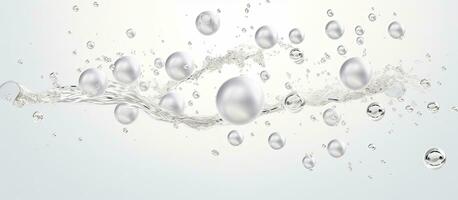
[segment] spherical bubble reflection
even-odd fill
[[[338,22],[334,20],[330,21],[329,21],[325,27],[325,32],[329,38],[334,39],[339,39],[344,33],[344,27]]]
[[[304,167],[305,168],[309,170],[311,170],[315,167],[316,163],[314,158],[312,154],[307,154],[303,157],[302,162],[302,163]]]
[[[335,158],[339,158],[343,156],[344,155],[346,150],[346,146],[343,143],[336,139],[334,139],[330,141],[327,146],[328,153],[333,157]]]
[[[330,126],[337,126],[341,120],[341,119],[340,115],[336,112],[334,108],[328,108],[330,109],[326,109],[323,113],[323,120],[325,123],[326,124]]]
[[[136,120],[136,119],[138,116],[139,112],[137,108],[129,105],[127,104],[118,104],[115,109],[114,112],[114,113],[116,120],[122,124],[129,124]]]
[[[391,23],[390,23],[388,27],[388,32],[391,37],[395,39],[402,39],[405,33],[405,29],[404,28],[399,22],[395,21]]]
[[[255,36],[255,40],[258,46],[264,49],[268,49],[274,46],[278,41],[278,36],[275,30],[268,26],[262,26],[256,31]]]
[[[231,130],[227,136],[228,142],[233,146],[238,146],[242,144],[244,139],[243,135],[241,134],[236,130],[232,130],[232,132]]]
[[[116,80],[120,82],[128,84],[133,82],[137,80],[141,73],[141,70],[139,66],[134,60],[133,58],[125,56],[123,56],[115,61],[113,71],[113,75]]]
[[[159,105],[165,110],[171,112],[175,114],[182,114],[184,111],[185,107],[185,103],[183,99],[177,93],[173,92],[170,92],[166,94],[160,99]]]
[[[204,11],[197,16],[195,23],[198,30],[198,31],[204,35],[211,35],[215,33],[219,29],[220,25],[220,20],[218,15],[210,11]]]
[[[182,80],[186,78],[190,75],[191,75],[194,70],[193,62],[191,57],[187,53],[181,52],[175,52],[168,57],[166,61],[165,66],[166,71],[170,78],[171,78],[177,81]]]
[[[88,96],[96,96],[100,95],[104,93],[107,86],[107,80],[105,74],[101,71],[94,68],[90,68],[81,73],[81,74],[79,78],[79,86],[83,93],[87,95]]]
[[[292,29],[289,33],[289,38],[291,42],[295,44],[299,44],[304,40],[304,36],[302,32],[299,29],[296,28]]]
[[[340,78],[343,84],[348,88],[354,90],[358,90],[364,88],[370,81],[371,75],[372,77],[372,69],[367,65],[359,58],[355,57],[351,58],[350,58],[343,63],[340,69]]]
[[[426,167],[433,169],[437,169],[442,167],[446,162],[446,156],[444,152],[440,149],[436,148],[431,148],[425,153],[424,160]]]
[[[286,142],[286,139],[279,134],[280,133],[274,132],[268,138],[268,143],[271,148],[275,150],[279,150],[279,149],[283,148]]]

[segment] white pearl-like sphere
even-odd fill
[[[185,108],[185,103],[183,98],[176,93],[174,92],[170,92],[166,94],[160,99],[159,105],[165,110],[173,113],[178,115],[183,113]]]
[[[114,111],[114,113],[116,120],[122,124],[129,124],[136,120],[136,119],[138,116],[139,112],[137,108],[124,103],[117,105]]]
[[[268,49],[274,46],[278,41],[278,35],[276,31],[272,28],[268,26],[262,26],[256,31],[255,36],[255,40],[258,46],[264,49]]]
[[[132,57],[124,56],[115,61],[113,71],[113,75],[116,80],[120,82],[128,84],[133,82],[137,80],[141,73],[141,70],[139,66]]]
[[[390,23],[388,27],[388,32],[391,37],[395,39],[402,39],[405,33],[405,29],[404,28],[399,22],[395,21],[391,23]]]
[[[299,29],[296,28],[292,29],[289,33],[289,38],[291,42],[295,44],[299,44],[304,40],[304,36],[302,32]]]
[[[334,20],[328,22],[325,28],[325,32],[329,38],[334,39],[338,39],[343,35],[345,30],[343,26],[338,22]]]
[[[371,67],[365,64],[361,59],[356,57],[352,57],[345,61],[342,65],[340,69],[340,78],[343,84],[348,88],[354,90],[358,90],[364,88],[370,81],[372,75],[372,71]]]
[[[97,69],[93,68],[90,68],[81,73],[81,74],[79,78],[79,86],[83,93],[88,96],[96,96],[100,95],[104,93],[107,86],[107,80],[105,74],[101,71]]]
[[[168,57],[165,64],[165,69],[170,78],[175,79],[173,80],[179,81],[184,79],[191,75],[194,70],[193,62],[191,56],[186,53],[182,52],[175,52]]]
[[[204,11],[197,16],[195,23],[198,30],[198,31],[204,35],[211,35],[215,33],[219,29],[220,25],[220,21],[219,16],[214,13],[210,11]]]
[[[240,76],[229,79],[221,85],[218,91],[216,99],[216,103],[219,114],[224,120],[230,122],[230,123],[239,125],[248,123],[255,119],[261,111],[264,105],[264,94],[262,89],[258,82],[246,76]]]

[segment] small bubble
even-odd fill
[[[130,28],[128,29],[127,29],[125,33],[127,37],[131,39],[135,37],[136,36],[136,32],[131,28]]]
[[[279,150],[279,149],[283,148],[286,142],[285,138],[280,135],[279,133],[275,132],[268,137],[268,143],[271,148],[275,150]]]
[[[333,17],[334,15],[333,11],[330,9],[328,9],[326,13],[327,13],[328,17]]]
[[[82,142],[83,140],[83,138],[82,137],[78,137],[78,141]]]
[[[243,135],[241,134],[236,130],[232,130],[232,132],[231,130],[227,136],[227,139],[229,143],[233,146],[238,146],[242,144],[244,139]]]
[[[376,21],[376,15],[374,13],[370,13],[368,16],[369,21],[373,22]]]
[[[74,12],[78,12],[79,11],[79,7],[76,5],[75,4],[72,8],[72,9]]]
[[[427,106],[428,110],[429,110],[434,113],[438,112],[440,108],[438,104],[439,103],[433,102],[431,102],[427,104]]]
[[[366,111],[368,115],[372,120],[377,121],[383,118],[385,114],[385,109],[377,103],[375,102],[370,104],[369,104],[366,110]]]
[[[159,69],[163,67],[164,66],[163,62],[161,58],[156,58],[154,61],[154,66]]]
[[[425,88],[430,88],[431,86],[431,82],[427,79],[423,79],[420,81],[420,85]]]
[[[433,169],[437,169],[442,167],[446,162],[446,156],[444,152],[440,149],[436,148],[431,148],[425,153],[424,160],[426,167]]]
[[[285,84],[285,88],[289,90],[293,89],[292,88],[291,83],[290,82],[286,82]]]
[[[93,4],[94,7],[99,7],[99,3],[96,1],[94,1]]]
[[[323,113],[323,116],[322,116],[325,123],[326,124],[329,126],[336,126],[340,123],[341,119],[340,115],[332,108],[328,108],[330,109],[326,109]]]
[[[265,82],[266,81],[270,79],[270,74],[266,71],[265,70],[261,72],[260,75],[261,80]]]
[[[302,163],[304,167],[305,168],[309,170],[313,170],[314,166],[315,168],[316,163],[314,158],[312,154],[308,153],[303,157],[302,162]]]
[[[93,49],[95,47],[95,43],[92,41],[88,41],[86,44],[87,48],[89,49]]]
[[[340,45],[337,47],[337,51],[339,55],[345,55],[347,52],[346,48],[342,45]]]
[[[22,65],[23,64],[23,60],[21,59],[19,59],[18,58],[17,63]]]
[[[356,43],[359,45],[363,45],[364,43],[364,38],[362,37],[357,37],[356,39]]]
[[[211,154],[216,157],[220,155],[219,151],[215,149],[213,149],[212,151],[211,149]]]
[[[44,116],[45,115],[38,111],[35,111],[32,116],[34,121],[34,122],[38,122],[42,120],[43,120]]]
[[[293,92],[286,96],[283,102],[283,106],[289,111],[293,113],[295,113],[299,112],[303,108],[305,104],[305,100],[295,92]]]
[[[122,132],[125,134],[127,134],[129,132],[127,128],[123,128]]]
[[[406,105],[405,108],[405,110],[409,112],[413,112],[414,110],[413,106],[409,105]]]
[[[139,89],[144,92],[145,90],[146,92],[149,88],[150,83],[149,82],[141,81],[139,84]]]
[[[452,106],[451,109],[453,111],[458,112],[458,106]]]
[[[344,155],[346,150],[346,146],[343,143],[336,139],[334,139],[330,141],[327,146],[328,153],[333,157],[335,158],[339,158],[343,156]]]
[[[373,151],[377,150],[376,149],[376,146],[375,145],[371,143],[371,144],[368,145],[368,149],[372,150]]]
[[[294,49],[291,49],[289,56],[296,64],[302,64],[304,62],[304,58],[302,57],[304,57],[303,53],[300,49],[296,48],[292,48]]]

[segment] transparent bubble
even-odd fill
[[[333,11],[330,9],[328,9],[326,13],[327,13],[328,17],[333,17],[334,15]]]
[[[389,97],[398,98],[402,97],[405,94],[406,90],[406,89],[403,83],[398,81],[395,81],[386,89],[384,93]]]
[[[89,49],[93,49],[95,47],[95,43],[92,41],[88,41],[86,44],[87,48]]]
[[[373,22],[376,21],[376,15],[374,13],[370,13],[368,16],[369,21]]]
[[[160,99],[159,105],[165,110],[171,112],[175,114],[182,114],[184,111],[185,107],[185,103],[183,99],[177,93],[173,92],[170,92],[166,94]]]
[[[94,7],[99,7],[100,4],[96,1],[94,1],[93,4]]]
[[[139,112],[137,108],[127,104],[123,103],[121,104],[119,104],[115,107],[114,114],[117,121],[122,124],[129,124],[136,120],[136,119],[138,116]]]
[[[359,25],[355,27],[355,33],[360,36],[364,34],[364,32],[363,28]]]
[[[257,117],[261,111],[264,105],[264,95],[263,91],[258,82],[246,76],[239,76],[230,79],[223,83],[218,90],[216,99],[216,103],[219,115],[225,120],[233,124],[237,124],[239,125],[249,123]]]
[[[107,86],[107,80],[105,74],[99,70],[94,68],[90,68],[81,73],[81,74],[79,78],[79,86],[83,93],[87,95],[88,96],[96,96],[100,95],[104,93]]]
[[[270,147],[275,150],[279,150],[279,149],[283,148],[286,142],[285,138],[280,135],[279,133],[275,132],[268,137],[268,142]]]
[[[191,58],[187,53],[181,52],[175,52],[168,57],[166,61],[165,66],[166,71],[170,78],[175,79],[173,80],[179,81],[184,79],[191,75],[194,70],[193,62]]]
[[[214,149],[212,151],[211,149],[211,154],[214,156],[219,156],[220,154],[218,150]]]
[[[434,113],[439,111],[440,107],[438,103],[434,102],[431,102],[427,104],[427,106],[428,110],[429,110]]]
[[[385,109],[378,104],[379,103],[374,102],[374,103],[369,104],[366,110],[367,114],[371,119],[375,121],[379,120],[383,118],[385,114]]]
[[[345,55],[347,52],[346,48],[342,45],[340,45],[337,47],[337,51],[339,55]]]
[[[38,111],[36,111],[32,114],[33,120],[34,122],[38,122],[42,120],[43,120],[44,116],[44,114]]]
[[[145,90],[146,92],[149,88],[150,84],[149,82],[141,81],[139,84],[139,89],[144,92]]]
[[[14,103],[14,102],[18,96],[19,96],[22,91],[21,87],[15,82],[11,81],[8,81],[0,85],[0,100],[4,100],[10,103]]]
[[[295,113],[299,112],[303,108],[305,104],[305,100],[295,92],[293,92],[286,96],[283,102],[283,106],[289,111],[293,113]]]
[[[334,139],[330,141],[327,146],[327,150],[330,155],[335,158],[339,158],[343,156],[344,155],[346,151],[346,147],[343,143],[336,139]]]
[[[238,146],[243,143],[244,138],[242,134],[241,134],[236,130],[232,130],[232,132],[231,130],[227,136],[228,142],[233,146]]]
[[[163,67],[164,65],[164,64],[161,58],[156,58],[154,61],[154,66],[159,69]]]
[[[406,105],[405,108],[405,110],[409,112],[413,112],[414,110],[414,108],[410,105]]]
[[[79,9],[78,5],[74,5],[72,8],[72,9],[74,12],[78,12],[79,10]]]
[[[261,80],[265,82],[266,81],[270,79],[270,74],[266,71],[265,70],[261,72],[260,75]]]
[[[315,168],[316,163],[314,158],[312,154],[308,153],[303,157],[302,162],[302,163],[304,167],[305,168],[309,170],[313,170],[314,166]]]
[[[334,39],[339,39],[344,33],[344,27],[338,22],[334,20],[333,20],[329,22],[328,22],[325,28],[325,32],[329,38]]]
[[[255,40],[258,46],[264,49],[268,49],[274,46],[278,41],[278,36],[275,30],[268,26],[262,26],[256,31],[255,36]]]
[[[442,167],[446,162],[446,156],[445,154],[441,149],[437,148],[431,148],[427,151],[426,152],[424,158],[424,162],[427,168],[436,169],[438,169]]]
[[[194,99],[198,99],[200,96],[199,92],[198,91],[194,91],[192,94],[192,95]]]
[[[300,49],[296,48],[295,48],[291,49],[291,50],[289,55],[292,60],[297,64],[302,64],[304,61],[304,57],[303,53]]]
[[[120,82],[128,84],[133,82],[137,80],[141,73],[141,70],[139,66],[132,57],[124,56],[115,61],[113,71],[113,75],[116,80]]]
[[[388,27],[388,32],[391,37],[395,39],[402,39],[405,33],[405,29],[403,27],[399,22],[395,21],[391,23],[390,23]]]
[[[356,43],[359,45],[363,45],[364,43],[364,38],[362,37],[357,37],[356,39]]]
[[[420,81],[420,85],[425,88],[430,88],[431,86],[431,82],[427,79],[423,79]]]
[[[368,149],[372,150],[373,151],[377,150],[376,149],[376,146],[375,145],[371,143],[371,144],[368,145]]]
[[[134,38],[136,36],[136,32],[131,28],[127,29],[125,33],[128,38]]]
[[[198,30],[198,31],[204,35],[211,35],[218,31],[218,30],[220,26],[220,20],[218,15],[210,11],[204,11],[197,16],[195,23]]]
[[[289,38],[292,43],[296,44],[300,44],[304,39],[304,35],[299,29],[295,28],[293,29],[289,32]]]
[[[323,116],[322,116],[325,123],[326,124],[330,126],[337,126],[341,120],[341,118],[339,114],[332,108],[328,108],[323,112]]]
[[[372,74],[372,68],[365,64],[362,60],[362,59],[356,57],[352,57],[352,58],[347,59],[342,65],[340,69],[340,79],[345,86],[350,89],[354,90],[358,90],[364,88],[370,81]]]

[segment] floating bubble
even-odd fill
[[[333,17],[334,15],[333,11],[330,9],[328,9],[326,13],[327,13],[328,17]]]
[[[79,86],[83,93],[87,95],[88,96],[97,96],[103,94],[107,86],[107,80],[105,74],[101,71],[98,70],[94,68],[90,68],[81,73],[81,74],[79,78]]]
[[[198,30],[198,31],[204,35],[211,35],[218,31],[218,30],[220,26],[220,20],[218,15],[210,11],[204,11],[197,16],[195,23]]]
[[[345,55],[347,52],[346,48],[342,45],[340,45],[337,47],[337,51],[339,55]]]
[[[340,78],[343,84],[348,88],[354,90],[358,90],[364,88],[370,81],[372,73],[372,69],[367,65],[363,63],[361,59],[356,57],[352,57],[345,61],[342,65],[340,69]]]
[[[341,118],[339,114],[332,108],[327,108],[323,113],[323,119],[325,123],[326,124],[330,126],[337,126],[341,120]]]
[[[159,105],[165,110],[171,112],[175,114],[182,114],[184,111],[185,107],[185,103],[183,99],[177,93],[173,92],[170,92],[166,94],[160,99]]]
[[[403,96],[405,94],[406,90],[406,89],[403,83],[398,81],[394,81],[384,92],[384,94],[388,96],[388,97],[399,98]]]
[[[427,104],[427,106],[428,110],[429,110],[434,113],[439,111],[440,107],[438,103],[434,102],[431,102]]]
[[[238,146],[243,143],[244,138],[242,134],[241,134],[237,131],[236,130],[232,130],[232,132],[231,130],[227,136],[228,142],[233,146]]]
[[[286,96],[283,102],[283,106],[289,111],[293,113],[295,113],[299,112],[303,108],[305,104],[305,100],[295,92],[293,92]]]
[[[368,16],[369,21],[373,22],[376,21],[376,15],[374,13],[370,13]]]
[[[220,154],[218,150],[214,149],[212,151],[211,149],[211,154],[214,156],[219,156]]]
[[[431,86],[431,82],[427,79],[423,79],[420,81],[420,85],[425,88],[430,88]]]
[[[333,157],[335,158],[339,158],[343,156],[344,155],[346,151],[346,147],[343,143],[336,139],[334,139],[330,141],[327,146],[328,153]]]
[[[402,39],[405,33],[405,29],[403,27],[399,22],[395,21],[391,23],[390,23],[388,27],[388,32],[391,37],[395,39]]]
[[[220,87],[218,91],[216,99],[216,103],[219,115],[226,121],[230,122],[230,123],[239,125],[248,123],[255,119],[261,111],[264,105],[264,94],[262,89],[258,83],[254,80],[245,76],[239,76],[230,79],[223,83]]]
[[[136,120],[136,119],[138,116],[139,112],[137,108],[127,104],[123,103],[121,104],[119,104],[115,107],[114,114],[117,121],[122,124],[129,124]]]
[[[373,151],[377,150],[376,149],[376,146],[375,145],[371,143],[371,144],[368,145],[368,149],[372,150]]]
[[[194,99],[198,99],[200,96],[199,92],[198,91],[194,91],[192,94],[192,95]]]
[[[265,82],[266,81],[270,79],[270,74],[266,71],[265,70],[261,72],[260,75],[261,80]]]
[[[72,8],[72,9],[74,12],[78,12],[79,10],[79,9],[78,5],[74,5]]]
[[[283,148],[286,142],[285,138],[282,137],[279,133],[275,132],[268,137],[268,142],[271,148],[275,150],[279,150],[279,149]]]
[[[385,109],[378,104],[379,103],[374,102],[374,103],[369,104],[366,110],[367,114],[372,120],[377,121],[383,118],[385,114]]]
[[[409,112],[413,112],[414,110],[414,108],[410,105],[406,105],[405,108],[405,110]]]
[[[174,53],[173,53],[168,57],[166,61],[165,66],[166,71],[170,78],[175,79],[173,80],[179,81],[184,79],[191,75],[194,70],[193,62],[191,58],[187,53],[181,52],[176,52]]]
[[[37,111],[33,113],[32,118],[33,116],[33,120],[34,122],[38,122],[42,120],[43,120],[44,116],[44,114],[38,111]]]
[[[364,32],[363,28],[359,25],[355,27],[355,33],[360,36],[364,34]]]
[[[309,170],[313,170],[314,166],[315,168],[316,163],[314,158],[312,154],[307,153],[303,158],[302,161],[302,163],[304,167],[305,168]]]
[[[120,82],[128,84],[133,82],[137,80],[141,73],[141,70],[139,66],[132,57],[123,56],[115,61],[113,71],[113,75],[116,80]]]
[[[278,36],[276,32],[271,27],[267,26],[262,26],[256,31],[255,36],[255,40],[258,46],[264,49],[268,49],[272,47],[276,44],[278,40]]]
[[[8,81],[0,85],[0,100],[4,100],[11,103],[15,103],[14,102],[19,95],[21,94],[22,90],[20,86],[15,82],[11,81]]]
[[[136,32],[131,28],[127,29],[125,33],[128,38],[134,38],[136,36]]]
[[[304,40],[304,36],[302,32],[299,29],[296,28],[292,29],[289,33],[289,38],[291,42],[295,44],[299,44]]]
[[[89,49],[93,49],[95,47],[95,43],[92,41],[88,41],[86,44],[87,48]]]
[[[356,39],[356,43],[359,45],[363,45],[364,43],[364,38],[362,37],[357,37]]]
[[[161,58],[156,58],[154,61],[154,66],[159,69],[163,67],[164,65],[164,64]]]
[[[339,24],[340,23],[334,20],[333,20],[329,22],[328,22],[325,28],[325,32],[329,38],[334,39],[339,39],[344,33],[344,27]]]
[[[300,49],[296,48],[295,48],[291,49],[291,50],[289,55],[292,60],[297,64],[302,64],[304,61],[304,57],[303,53]]]
[[[446,156],[445,154],[441,149],[437,148],[431,148],[427,151],[426,152],[424,158],[424,162],[427,168],[436,169],[438,169],[442,167],[446,162]]]

